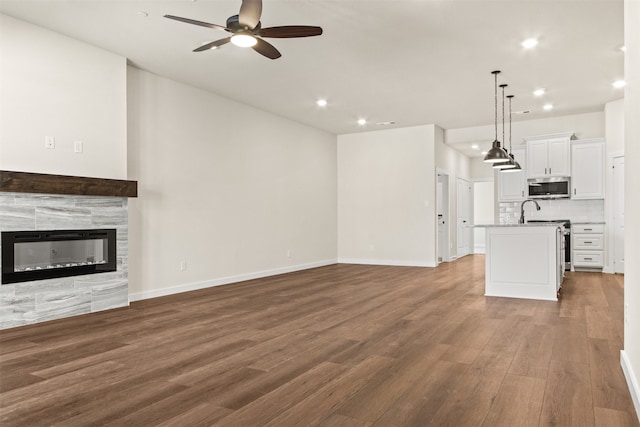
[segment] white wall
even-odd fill
[[[130,201],[130,286],[133,299],[302,268],[336,262],[336,199],[336,136],[131,67],[128,72],[129,120],[129,178],[139,180],[139,197]],[[181,261],[186,261],[187,271],[180,271]]]
[[[434,158],[434,125],[342,135],[338,136],[338,256],[341,262],[371,263],[397,265],[436,266],[436,178]]]
[[[126,59],[108,52],[53,32],[4,15],[0,15],[0,117],[0,169],[8,170],[119,179],[127,179],[126,88]],[[45,149],[45,136],[55,136],[55,149]],[[84,142],[84,150],[82,154],[74,153],[75,140]]]
[[[473,211],[474,215],[474,224],[493,224],[495,216],[494,189],[494,183],[492,179],[487,181],[475,181],[473,185],[474,193],[474,207]],[[483,228],[474,228],[474,253],[480,253],[484,254],[486,250],[486,230]]]
[[[446,171],[449,175],[449,198],[450,202],[449,217],[448,219],[450,236],[449,245],[450,243],[449,254],[451,258],[457,257],[457,230],[456,226],[457,222],[457,178],[462,178],[470,180],[470,159],[458,151],[448,146],[444,142],[445,131],[437,127],[435,150],[436,164],[436,168]]]
[[[624,114],[624,98],[605,104],[605,112],[606,132],[605,134],[608,153],[617,153],[624,152],[624,131],[625,127]]]
[[[589,113],[532,120],[516,121],[512,123],[512,140],[514,146],[522,144],[525,137],[531,136],[574,131],[578,139],[602,137],[605,135],[605,121],[604,112]],[[483,141],[484,140],[493,141],[494,137],[494,125],[481,126],[453,129],[449,129],[445,131],[445,139],[447,144],[465,142]]]
[[[488,179],[495,180],[495,169],[492,168],[492,164],[483,161],[483,157],[475,157],[470,159],[470,175],[471,179],[480,179],[484,180]]]
[[[625,260],[625,305],[629,309],[625,320],[624,349],[622,356],[622,365],[633,396],[637,414],[640,413],[639,388],[640,376],[640,264],[636,261],[640,259],[640,213],[640,193],[635,185],[640,181],[640,25],[640,3],[636,0],[625,0],[625,45],[627,49],[625,55],[625,77],[627,84],[624,97],[625,111],[625,186]]]

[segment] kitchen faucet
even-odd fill
[[[525,222],[524,211],[524,207],[525,203],[529,202],[533,202],[537,208],[535,209],[539,211],[541,209],[537,201],[530,199],[526,199],[528,200],[523,201],[521,205],[521,214],[519,220],[519,224],[524,224]]]

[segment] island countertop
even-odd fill
[[[555,228],[562,226],[562,224],[556,223],[526,223],[524,224],[481,224],[473,225],[473,227],[481,228],[498,227],[557,227]]]

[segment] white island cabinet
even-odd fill
[[[523,225],[486,225],[486,250],[485,295],[490,296],[520,298],[557,301],[558,292],[562,282],[564,271],[564,260],[562,247],[563,239],[561,227],[556,224],[525,224]]]

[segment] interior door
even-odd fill
[[[449,175],[443,172],[438,172],[437,175],[437,258],[438,262],[449,262],[451,259],[451,254],[449,240],[450,233],[451,233],[449,222]]]
[[[437,258],[438,262],[443,260],[444,247],[443,249],[443,231],[445,223],[443,209],[443,185],[442,178],[440,174],[438,174],[437,191]]]
[[[614,192],[614,222],[613,226],[614,240],[613,257],[615,273],[624,273],[624,157],[614,157],[613,162]]]
[[[472,239],[471,234],[473,229],[471,227],[472,223],[471,219],[472,191],[470,182],[459,177],[457,180],[457,258],[470,254],[470,247]]]

